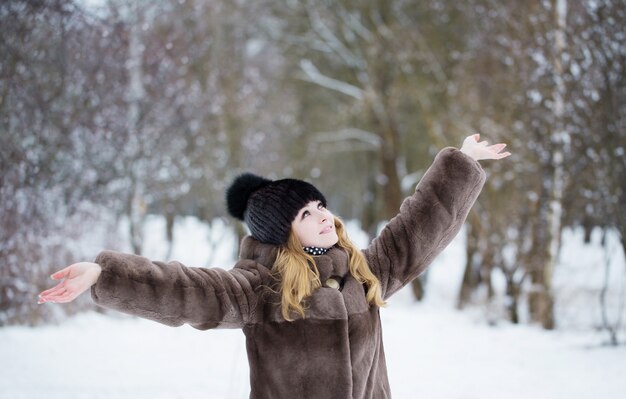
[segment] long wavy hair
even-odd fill
[[[320,276],[313,257],[304,251],[300,242],[293,230],[289,234],[288,242],[279,248],[272,272],[279,281],[279,291],[281,298],[281,309],[283,317],[289,321],[293,321],[291,315],[293,311],[305,318],[304,300],[321,286]],[[369,304],[381,307],[386,304],[382,299],[380,282],[371,271],[362,253],[348,237],[343,223],[338,217],[334,216],[334,224],[339,240],[337,245],[347,251],[349,258],[349,270],[352,276],[367,287],[366,298]]]

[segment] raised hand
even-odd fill
[[[501,152],[506,146],[506,144],[502,143],[491,145],[486,141],[479,142],[480,138],[480,133],[466,137],[460,150],[471,157],[475,160],[492,159],[501,159],[510,156],[511,152]]]
[[[38,303],[41,304],[46,302],[59,303],[66,303],[72,301],[82,293],[91,287],[97,280],[102,270],[99,264],[89,262],[80,262],[71,265],[51,275],[52,280],[62,280],[60,283],[53,287],[40,293]]]

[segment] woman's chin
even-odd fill
[[[338,237],[335,231],[333,231],[324,236],[320,237],[322,242],[323,242],[323,245],[319,245],[320,247],[327,248],[334,246],[338,241]]]
[[[303,242],[303,246],[312,247],[325,248],[329,248],[335,245],[339,240],[337,235],[335,231],[333,231],[326,234],[321,235],[314,240],[309,241]]]

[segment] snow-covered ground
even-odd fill
[[[435,262],[429,275],[427,300],[419,304],[414,303],[408,290],[400,291],[381,312],[391,387],[395,398],[525,398],[626,398],[626,346],[608,347],[601,345],[607,335],[590,328],[599,321],[598,291],[603,279],[604,250],[598,245],[599,235],[594,233],[594,245],[582,245],[580,232],[566,231],[556,282],[559,322],[566,327],[550,332],[528,325],[512,325],[503,321],[490,325],[482,308],[459,312],[452,309],[462,270],[464,235],[460,235]],[[35,328],[11,327],[0,329],[0,398],[12,399],[29,398],[63,399],[94,398],[152,399],[161,398],[247,398],[249,393],[247,362],[243,334],[237,330],[199,331],[187,326],[172,328],[118,314],[105,315],[91,312],[70,319],[60,325]],[[231,265],[234,238],[223,231],[217,221],[212,231],[192,219],[184,219],[177,227],[178,240],[170,257],[191,265]],[[619,304],[626,281],[626,267],[623,253],[610,237],[613,246],[610,273],[612,302]],[[145,252],[155,259],[163,259],[166,252],[162,237],[162,220],[151,220]],[[205,243],[209,236],[220,244],[213,253]],[[352,223],[352,237],[358,242],[363,239]],[[621,339],[626,334],[622,326]]]

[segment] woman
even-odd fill
[[[173,326],[188,324],[199,329],[220,328],[242,328],[246,338],[251,384],[251,398],[390,398],[382,339],[379,309],[388,298],[419,275],[456,235],[484,184],[485,174],[476,160],[500,159],[510,155],[501,144],[489,146],[475,135],[466,138],[460,150],[450,147],[443,149],[417,186],[414,194],[403,202],[399,212],[365,250],[359,251],[348,239],[341,221],[327,210],[325,197],[311,184],[295,179],[269,180],[250,174],[239,176],[227,191],[227,203],[230,214],[245,221],[252,234],[242,240],[239,260],[231,270],[186,267],[177,262],[153,262],[143,257],[109,251],[101,252],[94,262],[75,263],[51,276],[62,283],[41,293],[39,302],[68,303],[90,287],[92,297],[97,304]]]

